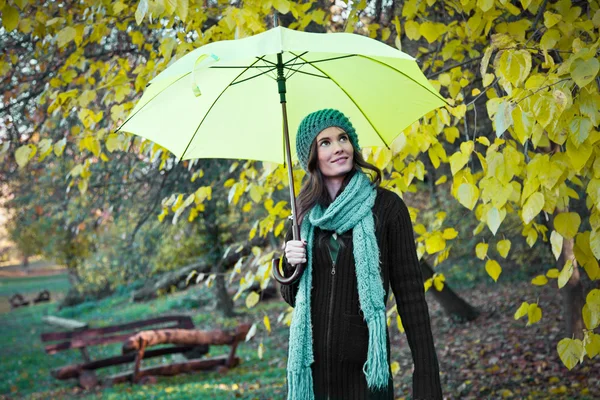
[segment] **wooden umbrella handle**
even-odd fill
[[[300,240],[300,236],[299,227],[297,221],[297,212],[294,181],[292,168],[288,121],[286,103],[286,79],[283,73],[283,68],[282,55],[280,52],[277,56],[277,65],[278,75],[277,79],[283,118],[283,131],[285,146],[285,154],[288,173],[290,196],[292,215],[292,232],[294,240]],[[280,284],[289,285],[293,283],[301,277],[304,270],[304,265],[297,265],[294,272],[288,279],[284,277],[279,270],[279,259],[273,259],[272,272],[274,277]]]

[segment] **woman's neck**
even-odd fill
[[[331,177],[324,179],[324,183],[332,201],[334,201],[343,183],[344,177],[344,176],[340,177]]]

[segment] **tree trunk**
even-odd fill
[[[227,317],[231,317],[235,316],[234,309],[234,304],[232,299],[229,295],[227,289],[225,281],[225,275],[220,274],[215,277],[215,285],[216,297],[217,309],[221,312],[223,316]],[[219,268],[218,272],[222,272],[221,269],[223,268]]]
[[[207,259],[211,265],[212,272],[217,274],[215,278],[214,291],[216,299],[216,308],[224,317],[231,317],[235,316],[233,300],[228,293],[224,273],[226,270],[223,260],[223,245],[221,235],[222,233],[219,224],[219,215],[226,215],[227,211],[227,206],[216,200],[207,202],[204,214],[205,216],[207,243],[211,248],[207,255]]]
[[[583,338],[584,323],[582,313],[582,309],[585,303],[585,295],[577,262],[574,255],[574,239],[564,239],[563,244],[562,252],[557,262],[557,268],[561,271],[565,263],[569,259],[573,261],[573,272],[567,284],[560,290],[563,295],[563,315],[565,323],[566,333],[566,337],[574,337],[579,339]]]
[[[464,300],[459,296],[445,283],[442,290],[438,291],[433,288],[430,291],[434,297],[449,316],[453,319],[463,322],[475,320],[479,316],[479,311]],[[420,264],[423,277],[426,280],[433,276],[434,272],[430,265],[426,261],[421,260]]]

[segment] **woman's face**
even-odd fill
[[[353,169],[353,154],[354,150],[349,137],[340,127],[329,127],[320,132],[316,138],[317,145],[318,167],[325,178],[343,177]]]

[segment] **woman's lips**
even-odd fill
[[[331,162],[333,163],[340,164],[346,162],[346,160],[349,158],[347,157],[342,157],[337,159],[333,161]]]

